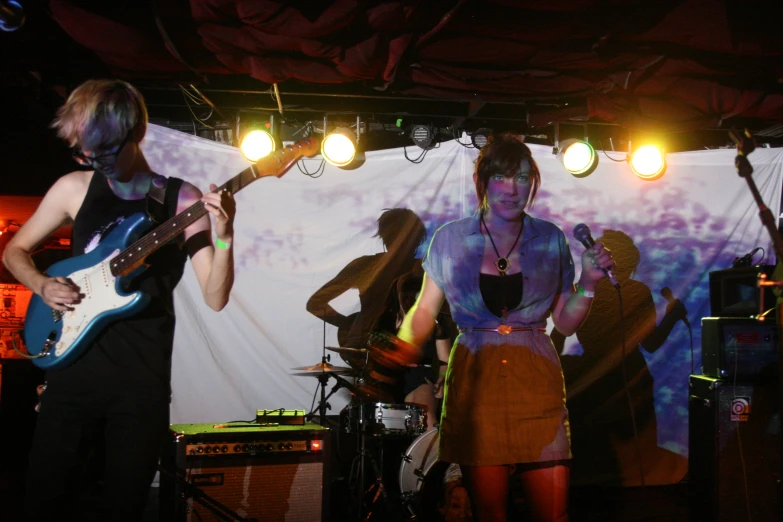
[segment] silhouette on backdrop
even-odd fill
[[[654,382],[641,349],[651,354],[661,347],[678,321],[684,319],[687,313],[683,304],[676,298],[671,301],[661,322],[656,325],[656,312],[651,291],[644,283],[631,279],[641,259],[640,253],[630,237],[621,231],[607,230],[599,240],[612,252],[616,262],[615,275],[620,284],[625,322],[625,356],[624,363],[618,294],[606,278],[600,282],[589,314],[576,335],[581,347],[560,355],[566,385],[573,451],[572,483],[617,486],[640,485],[639,463],[621,365],[624,364],[638,431],[639,444],[646,485],[677,482],[686,474],[687,460],[681,456],[659,447],[657,443],[657,423],[654,402]],[[564,339],[555,329],[551,338],[562,354]]]
[[[397,311],[389,308],[389,295],[395,280],[421,264],[415,257],[416,251],[426,237],[426,230],[421,220],[413,211],[403,208],[386,209],[378,219],[378,230],[375,236],[380,238],[385,248],[384,252],[357,258],[344,267],[336,276],[313,294],[307,303],[307,311],[338,328],[338,343],[344,347],[366,347],[369,334],[375,329],[390,331],[395,330]],[[351,289],[359,291],[360,310],[348,316],[341,314],[330,305],[333,300]]]

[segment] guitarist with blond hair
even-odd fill
[[[96,440],[103,439],[105,448],[104,492],[100,520],[140,521],[168,425],[170,390],[170,371],[175,321],[172,294],[189,256],[206,304],[218,312],[227,304],[234,279],[232,240],[235,205],[231,192],[211,185],[211,193],[203,195],[195,186],[175,178],[168,179],[151,172],[140,146],[147,128],[147,111],[141,93],[124,81],[90,80],[76,88],[61,108],[53,125],[74,151],[75,161],[87,168],[62,176],[49,190],[34,214],[7,245],[2,259],[9,271],[58,316],[77,309],[89,291],[66,276],[49,277],[34,266],[30,254],[62,224],[73,224],[72,255],[87,255],[130,216],[149,211],[170,218],[201,201],[207,213],[185,227],[177,237],[145,259],[148,268],[132,280],[130,291],[141,290],[150,300],[137,314],[119,319],[105,326],[79,355],[65,366],[48,371],[27,474],[25,512],[31,520],[82,520],[74,501],[83,491],[85,462]],[[209,212],[215,220],[216,241],[213,245]]]

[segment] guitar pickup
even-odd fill
[[[61,321],[63,316],[63,312],[59,310],[52,310],[52,318],[55,323],[57,323]]]

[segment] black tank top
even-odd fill
[[[509,311],[517,307],[521,301],[522,297],[522,289],[523,283],[522,272],[503,276],[480,273],[480,290],[485,304],[490,311],[495,315],[502,318],[504,309]]]
[[[116,385],[140,394],[154,396],[170,393],[170,370],[175,321],[173,303],[173,291],[182,276],[186,255],[180,247],[181,237],[158,250],[147,258],[149,268],[132,281],[128,291],[141,290],[151,296],[151,302],[138,314],[113,323],[105,329],[80,358],[67,368],[49,372],[47,380],[65,385],[91,380],[97,383]],[[104,176],[96,172],[92,178],[85,198],[74,220],[72,235],[72,255],[77,256],[90,252],[121,222],[133,214],[146,211],[147,199],[125,200],[115,195]],[[168,219],[176,214],[178,192],[183,180],[169,177],[164,205]]]

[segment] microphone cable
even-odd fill
[[[621,345],[621,349],[622,357],[620,366],[624,385],[624,389],[629,409],[630,414],[638,466],[641,484],[642,488],[646,488],[644,470],[642,462],[641,449],[638,434],[638,429],[635,417],[635,412],[628,382],[627,374],[625,366],[626,360],[626,333],[622,295],[620,286],[615,287],[618,296],[620,317]]]

